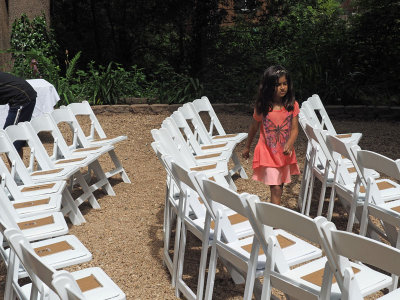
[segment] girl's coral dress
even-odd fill
[[[261,114],[257,114],[254,110],[253,118],[260,123],[260,136],[254,152],[253,165],[253,179],[264,183],[267,185],[278,185],[291,182],[291,175],[296,175],[300,174],[294,149],[291,155],[283,155],[283,148],[290,135],[292,122],[293,118],[299,114],[299,105],[295,101],[294,109],[289,112],[284,108],[280,110],[275,110],[268,113],[265,117]]]

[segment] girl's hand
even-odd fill
[[[293,144],[289,143],[286,143],[284,146],[283,150],[283,154],[286,155],[291,155],[293,151]]]
[[[248,159],[250,155],[249,156],[250,150],[249,148],[245,148],[242,152],[242,156],[243,158]]]

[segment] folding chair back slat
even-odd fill
[[[315,224],[318,220],[326,220],[322,217],[317,217],[314,221],[308,217],[294,211],[278,206],[261,202],[262,203],[256,203],[257,218],[262,224],[267,225],[271,227],[279,228],[292,233],[296,235],[302,236],[308,240],[318,244],[320,243],[320,234]]]
[[[32,184],[33,182],[28,172],[24,163],[15,148],[13,144],[4,130],[0,130],[0,143],[1,147],[0,154],[5,154],[13,165],[11,167],[11,174],[13,177],[13,179],[19,178],[25,184]]]
[[[68,157],[70,153],[70,149],[64,139],[61,132],[52,119],[50,114],[42,114],[42,115],[34,118],[30,121],[28,127],[32,128],[36,134],[43,132],[48,132],[52,135],[54,142],[53,147],[53,151],[57,156],[51,159],[56,159]]]
[[[321,117],[321,121],[326,128],[329,133],[333,135],[337,134],[332,123],[320,98],[318,95],[315,94],[307,100],[310,104],[310,108],[319,113]]]
[[[320,227],[326,243],[325,251],[331,254],[330,256],[336,265],[335,276],[338,283],[340,283],[342,294],[341,299],[350,300],[356,299],[360,300],[367,296],[375,293],[384,288],[397,289],[397,276],[390,277],[383,273],[383,271],[389,272],[396,276],[400,275],[400,250],[377,241],[349,232],[341,231],[337,230],[335,225],[330,222],[326,222]],[[372,269],[366,265],[374,266],[379,269]],[[355,261],[350,263],[349,259]]]
[[[358,147],[352,147],[351,150],[354,153],[356,153],[356,156],[362,167],[363,168],[374,169],[374,170],[387,175],[400,181],[400,158],[395,161],[385,156],[378,153],[366,150],[362,150]]]
[[[78,116],[81,115],[89,116],[92,123],[93,129],[90,129],[92,133],[94,129],[95,130],[100,138],[105,138],[107,137],[101,125],[89,104],[87,101],[83,101],[80,103],[72,103],[68,105],[68,108],[70,108],[74,115]],[[90,138],[92,139],[94,138],[93,134],[91,134]]]
[[[178,109],[182,114],[186,120],[191,122],[193,125],[197,135],[199,136],[201,143],[205,144],[209,144],[213,143],[213,142],[208,134],[207,130],[197,114],[195,113],[194,112],[192,106],[191,108],[192,103],[185,103],[183,106]]]
[[[378,267],[396,275],[400,275],[400,250],[368,238],[364,238],[358,235],[344,231],[334,231],[332,234],[332,240],[335,245],[335,249],[338,254],[354,260]],[[368,251],[364,250],[368,249]]]
[[[210,118],[210,127],[208,132],[211,136],[214,131],[214,127],[216,129],[219,135],[226,135],[226,133],[223,127],[208,98],[204,96],[199,99],[194,100],[192,103],[197,112],[207,112]]]
[[[205,199],[213,199],[213,201],[218,203],[233,210],[239,214],[243,216],[248,216],[248,211],[246,208],[247,206],[244,200],[241,199],[241,197],[245,197],[248,194],[242,194],[240,196],[227,188],[207,179],[203,179],[203,188],[205,192]]]

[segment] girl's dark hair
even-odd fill
[[[282,102],[283,105],[287,111],[292,111],[294,107],[295,100],[293,86],[290,74],[283,66],[278,65],[274,65],[269,67],[265,70],[261,79],[256,100],[255,107],[257,114],[263,114],[264,116],[268,114],[268,112],[272,111],[273,105],[273,97],[275,92],[275,88],[279,81],[279,77],[285,76],[288,84],[288,90],[285,96],[283,97]]]

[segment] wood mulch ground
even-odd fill
[[[127,299],[176,299],[175,295],[170,283],[170,276],[162,261],[162,231],[166,173],[156,157],[150,145],[153,140],[149,130],[160,127],[161,121],[171,113],[161,113],[157,115],[129,114],[131,113],[113,114],[104,113],[97,115],[108,136],[127,135],[128,140],[116,145],[116,151],[132,182],[131,184],[124,183],[118,176],[111,181],[116,194],[113,198],[101,192],[95,192],[102,209],[96,210],[85,204],[80,206],[87,222],[80,226],[69,225],[71,234],[76,235],[93,254],[93,260],[87,263],[67,268],[71,271],[93,266],[101,267],[121,288],[126,293]],[[368,149],[393,158],[400,158],[399,122],[353,121],[334,121],[338,133],[353,132],[364,133],[359,145],[364,149]],[[214,299],[242,299],[244,285],[235,286],[226,271],[220,265],[216,276],[214,294]],[[185,278],[193,288],[196,284],[200,242],[190,234],[186,256]],[[247,132],[252,116],[248,114],[231,114],[219,113],[218,115],[227,133],[240,132]],[[237,178],[235,182],[239,192],[249,192],[257,195],[262,199],[269,198],[269,191],[264,185],[254,181]],[[300,186],[301,176],[292,178],[293,182],[285,187],[282,202],[284,206],[297,210],[297,199]],[[296,154],[302,171],[307,140],[301,131],[296,144]],[[346,221],[346,215],[340,207],[336,206],[333,220],[342,230]],[[3,296],[6,271],[3,263],[0,263],[0,298]],[[252,174],[250,161],[242,160],[248,176]],[[104,169],[109,169],[111,165],[108,158],[104,158],[101,162]],[[242,150],[244,142],[237,146],[238,153]],[[316,205],[313,204],[312,215],[316,215]]]

